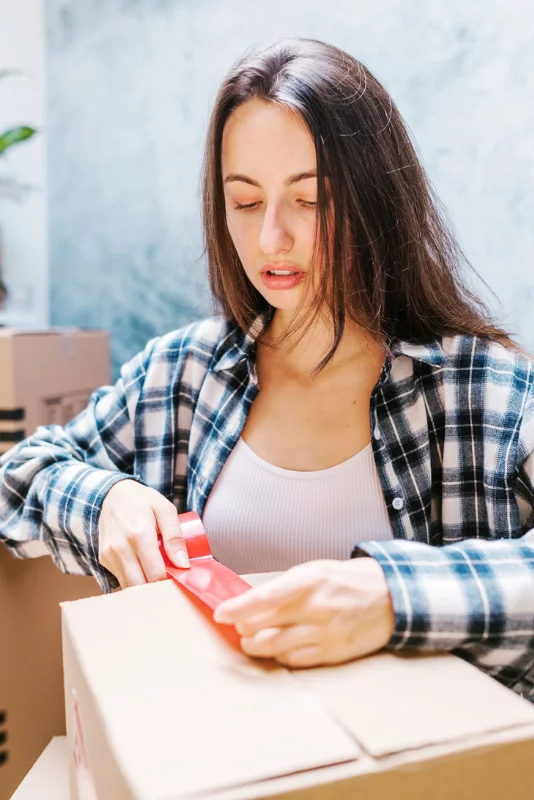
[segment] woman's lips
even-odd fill
[[[273,275],[268,272],[270,271],[262,271],[261,275],[263,283],[267,288],[275,290],[289,289],[296,287],[300,282],[304,276],[304,273],[300,272],[296,272],[296,274],[288,275]],[[281,267],[278,269],[285,269]]]

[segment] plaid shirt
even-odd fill
[[[393,600],[396,622],[389,648],[402,649],[451,650],[534,701],[534,422],[534,365],[525,357],[497,344],[466,336],[455,336],[424,345],[394,343],[372,395],[370,409],[373,450],[394,536],[394,540],[359,544],[348,556],[371,555],[383,566]],[[106,591],[118,585],[98,562],[98,518],[103,499],[114,482],[133,476],[174,502],[179,513],[192,509],[201,516],[210,490],[239,437],[258,387],[255,365],[255,339],[266,321],[260,316],[246,334],[224,317],[213,317],[150,341],[143,352],[126,364],[116,385],[94,391],[87,409],[66,426],[43,426],[0,459],[0,536],[18,556],[31,556],[47,551],[63,571],[93,573]]]

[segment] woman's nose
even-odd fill
[[[274,207],[267,210],[264,216],[262,228],[259,243],[260,249],[267,255],[274,255],[291,250],[293,243],[293,239],[286,223],[280,209]]]

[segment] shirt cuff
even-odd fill
[[[80,569],[95,578],[105,593],[110,592],[119,587],[118,580],[99,562],[99,520],[103,503],[108,493],[115,484],[124,480],[134,480],[143,483],[137,476],[110,470],[106,470],[77,463],[65,465],[65,464],[54,465],[46,485],[46,491],[53,496],[55,502],[46,503],[46,512],[43,520],[47,529],[56,533],[45,537],[45,542],[56,564],[66,573],[79,573]]]
[[[99,521],[103,503],[107,495],[113,486],[123,480],[134,480],[144,485],[144,483],[139,477],[122,473],[109,472],[106,479],[102,484],[98,493],[98,498],[91,508],[88,523],[87,535],[91,540],[92,544],[91,548],[93,553],[97,555],[99,551]],[[104,593],[110,593],[120,588],[120,584],[116,577],[103,566],[96,557],[92,559],[92,573]]]
[[[494,648],[503,646],[521,649],[530,646],[534,631],[534,548],[522,539],[493,541],[468,539],[457,544],[441,547],[401,540],[359,543],[351,557],[370,556],[378,561],[384,572],[391,595],[395,616],[395,627],[387,647],[393,649],[453,650],[460,647],[478,643]]]

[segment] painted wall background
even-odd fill
[[[529,0],[447,0],[378,0],[373,3],[349,0],[328,4],[306,0],[271,0],[269,4],[227,0],[48,0],[46,15],[47,45],[47,106],[50,243],[51,323],[107,327],[111,330],[115,368],[142,347],[149,338],[211,313],[201,242],[199,181],[203,139],[214,94],[229,65],[249,46],[290,34],[311,35],[336,44],[363,60],[391,92],[415,138],[421,158],[444,204],[468,258],[502,301],[501,318],[516,330],[520,341],[534,350],[534,4]]]
[[[47,211],[45,96],[45,69],[44,0],[0,0],[0,70],[17,69],[24,74],[0,80],[0,132],[24,123],[36,128],[40,132],[30,140],[8,150],[0,159],[0,258],[8,291],[6,303],[0,311],[0,325],[23,327],[45,327],[49,316],[48,242]],[[26,191],[13,190],[13,184],[30,188]]]

